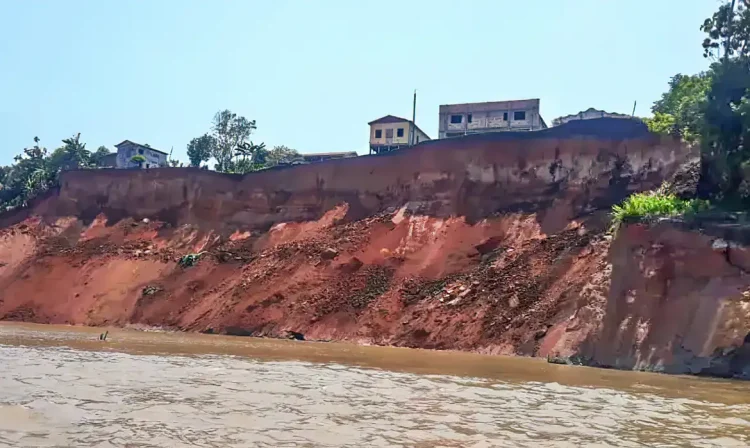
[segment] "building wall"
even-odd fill
[[[394,123],[377,123],[370,126],[370,145],[378,145],[397,144],[404,145],[409,144],[409,139],[410,123],[406,122],[398,122]],[[376,130],[381,130],[382,132],[380,138],[375,138]],[[398,137],[397,129],[403,129],[403,137]],[[393,135],[390,139],[387,136],[387,130],[392,129]]]
[[[116,168],[137,168],[138,164],[132,162],[131,159],[134,155],[140,154],[139,149],[143,150],[142,155],[147,159],[143,166],[145,168],[151,168],[163,166],[166,166],[167,162],[167,155],[148,148],[145,148],[129,144],[121,145],[117,150],[117,159]]]
[[[450,133],[462,134],[502,131],[537,130],[543,127],[541,123],[538,100],[525,100],[523,101],[515,101],[488,103],[475,103],[456,105],[445,105],[440,107],[439,122],[439,138],[446,138]],[[515,119],[515,112],[525,112],[525,119]],[[452,123],[451,116],[461,116],[461,123]],[[468,121],[471,115],[471,122]]]
[[[397,122],[395,123],[378,123],[370,126],[370,145],[408,145],[411,141],[409,136],[412,128],[410,122]],[[430,138],[423,132],[415,127],[413,127],[417,138],[414,140],[414,144],[430,140]],[[393,129],[393,138],[387,138],[387,129]],[[398,137],[397,129],[403,129],[403,137]],[[381,130],[382,132],[380,138],[376,138],[376,130]]]
[[[430,140],[429,136],[428,136],[423,132],[415,127],[416,139],[415,137],[414,143],[416,144]]]
[[[111,153],[101,158],[101,159],[98,164],[99,167],[106,167],[110,168],[117,167],[117,153]]]

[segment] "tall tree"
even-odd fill
[[[190,161],[190,165],[194,167],[200,167],[202,162],[207,162],[211,157],[214,152],[216,145],[216,139],[211,135],[205,134],[202,136],[191,140],[187,147],[187,154]]]
[[[750,0],[731,0],[725,2],[711,17],[706,19],[700,28],[708,35],[703,42],[704,56],[717,59],[723,56],[725,60],[734,57],[747,58],[750,54],[750,17]]]
[[[247,142],[252,132],[257,128],[255,120],[249,120],[228,110],[223,110],[215,114],[213,121],[212,131],[216,142],[212,155],[216,161],[215,167],[217,171],[230,171],[232,167],[232,162],[238,149]]]
[[[724,202],[750,204],[750,45],[750,0],[741,0],[734,11],[735,0],[722,4],[714,15],[705,21],[701,28],[707,35],[703,43],[705,58],[722,58],[711,66],[712,76],[705,104],[701,151],[701,178],[698,191],[701,196]]]
[[[275,166],[284,163],[291,163],[301,159],[301,157],[297,151],[293,149],[283,145],[277,145],[272,148],[268,153],[266,160],[266,164],[269,166]]]
[[[26,205],[29,199],[46,190],[53,184],[54,178],[47,169],[46,162],[47,149],[39,145],[40,139],[34,136],[34,146],[25,148],[21,154],[14,157],[15,163],[6,177],[5,182],[0,193],[0,200],[5,208]]]
[[[65,162],[64,169],[72,169],[82,167],[87,167],[89,164],[90,152],[85,149],[85,143],[80,142],[80,132],[74,136],[70,138],[62,140],[65,156]]]
[[[695,75],[686,75],[678,74],[672,77],[669,82],[669,90],[651,107],[654,117],[644,120],[652,131],[677,135],[689,142],[696,142],[702,131],[703,111],[711,81],[711,72],[706,72]]]

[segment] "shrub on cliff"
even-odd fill
[[[136,164],[140,167],[142,167],[143,163],[144,163],[148,160],[142,155],[138,154],[133,156],[132,156],[130,160],[131,162]]]
[[[663,217],[689,216],[708,209],[708,202],[704,200],[694,199],[681,199],[673,194],[669,194],[660,192],[647,192],[643,193],[636,193],[627,198],[622,204],[614,206],[612,214],[613,222],[613,227],[617,228],[620,224],[627,223],[643,222]]]

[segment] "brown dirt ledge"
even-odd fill
[[[60,189],[36,201],[31,208],[0,216],[0,319],[84,325],[142,324],[180,330],[274,337],[286,337],[535,356],[600,366],[735,376],[745,376],[743,344],[750,320],[742,245],[716,243],[716,238],[672,225],[651,229],[627,228],[613,241],[605,234],[608,208],[631,192],[654,188],[688,157],[688,151],[677,142],[638,132],[611,132],[613,123],[604,119],[606,132],[581,131],[581,125],[568,133],[453,139],[381,157],[365,157],[234,177],[192,169],[72,171],[63,174]],[[182,268],[177,263],[181,255],[205,251],[196,267]],[[705,267],[709,255],[717,268]]]

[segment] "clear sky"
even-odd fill
[[[283,144],[303,152],[368,150],[368,122],[387,114],[411,117],[412,89],[418,89],[417,124],[432,137],[437,137],[438,105],[449,103],[541,98],[541,114],[546,121],[591,107],[629,114],[636,99],[638,115],[647,115],[652,102],[665,90],[669,77],[677,73],[695,73],[708,67],[700,46],[703,36],[698,27],[721,3],[717,0],[550,0],[546,1],[476,0],[263,0],[155,0],[151,1],[49,0],[0,0],[0,163],[7,163],[38,135],[50,150],[60,145],[60,140],[78,132],[90,150],[127,139],[169,151],[186,162],[185,147],[190,139],[208,131],[214,112],[226,108],[257,121],[258,129],[252,140],[272,146]]]

